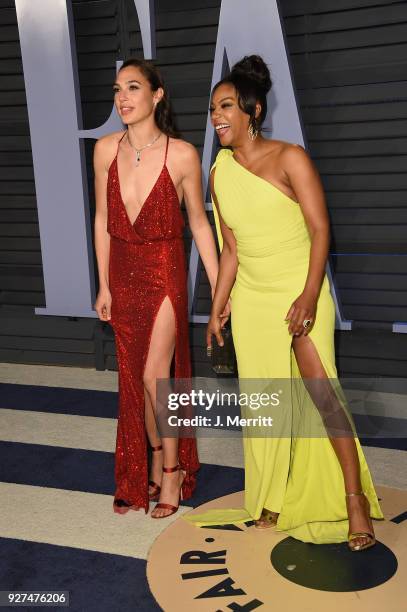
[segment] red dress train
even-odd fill
[[[115,462],[116,498],[149,511],[148,486],[147,443],[144,414],[145,408],[143,375],[155,320],[161,305],[167,296],[170,300],[174,311],[176,326],[175,361],[175,378],[189,378],[191,374],[189,346],[187,276],[183,237],[184,220],[180,208],[177,192],[166,165],[169,138],[168,137],[162,171],[132,225],[121,196],[116,155],[109,167],[107,189],[108,222],[107,227],[110,237],[109,282],[112,297],[111,322],[115,336],[119,375],[119,408]],[[183,486],[184,499],[190,497],[195,487],[195,473],[199,467],[196,440],[189,438],[179,438],[179,464],[186,474]]]

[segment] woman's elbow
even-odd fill
[[[330,233],[330,228],[329,223],[321,223],[310,228],[310,231],[309,231],[311,239],[315,239],[316,237],[325,239],[326,240],[330,241],[331,236]]]
[[[235,261],[237,261],[237,254],[236,247],[225,241],[223,245],[222,251],[222,255],[225,259]]]

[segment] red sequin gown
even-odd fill
[[[119,407],[115,462],[116,498],[149,511],[148,485],[147,444],[144,413],[145,409],[143,375],[155,320],[163,300],[168,296],[173,306],[176,321],[175,378],[189,378],[191,374],[189,346],[187,277],[183,238],[184,222],[176,189],[169,173],[166,163],[169,138],[168,137],[162,171],[143,205],[135,222],[131,223],[121,196],[117,163],[117,153],[108,171],[107,194],[108,220],[107,227],[110,237],[109,282],[112,297],[111,322],[115,336],[119,375]],[[190,497],[195,487],[195,473],[199,467],[195,438],[179,438],[179,461],[181,468],[187,472],[183,487],[184,499]]]

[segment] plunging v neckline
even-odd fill
[[[116,173],[118,184],[118,190],[120,198],[120,201],[122,205],[127,219],[130,225],[134,227],[144,208],[146,204],[150,198],[156,187],[163,173],[166,168],[166,164],[165,162],[158,177],[157,178],[139,210],[139,211],[134,221],[132,222],[129,216],[128,211],[123,199],[121,189],[119,173],[117,159],[118,156],[116,154],[115,161]],[[171,180],[172,182],[172,178],[170,176]]]

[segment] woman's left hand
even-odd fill
[[[316,298],[304,290],[300,296],[294,301],[287,314],[284,320],[289,321],[288,331],[291,335],[298,336],[302,335],[306,336],[311,330],[315,320],[317,300]],[[308,327],[304,327],[303,323],[309,319],[310,323]]]

